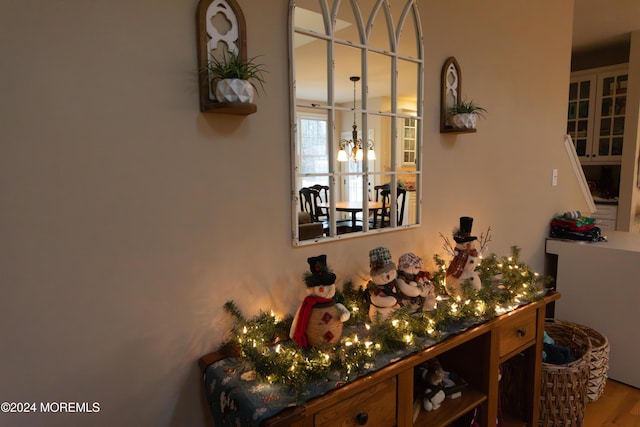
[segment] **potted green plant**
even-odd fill
[[[258,90],[258,85],[264,92],[264,65],[256,62],[256,57],[246,59],[242,59],[239,52],[224,52],[221,58],[211,55],[205,70],[208,74],[213,84],[217,100],[221,102],[238,102],[249,103],[253,102],[255,94]]]
[[[471,101],[463,100],[449,107],[448,111],[447,124],[455,128],[468,129],[475,129],[478,116],[483,117],[487,110]]]

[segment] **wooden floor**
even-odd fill
[[[587,404],[585,411],[585,419],[584,427],[640,427],[640,390],[612,380],[607,380],[604,392],[597,401]]]

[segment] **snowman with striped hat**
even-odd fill
[[[435,307],[436,297],[434,286],[430,281],[430,276],[428,272],[424,270],[424,264],[423,259],[413,253],[409,252],[401,255],[398,261],[398,269],[397,286],[403,300],[403,306],[410,308],[412,313],[417,313],[426,310],[431,310]]]
[[[398,291],[396,283],[397,275],[396,265],[392,260],[390,252],[386,247],[378,247],[371,250],[369,254],[370,260],[370,271],[371,279],[367,287],[370,302],[369,315],[371,322],[376,323],[384,321],[394,312],[401,307],[402,297]]]

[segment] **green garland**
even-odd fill
[[[335,347],[324,349],[301,349],[287,337],[293,320],[291,316],[281,320],[271,312],[262,312],[250,320],[246,319],[233,301],[229,301],[223,306],[234,320],[231,339],[223,345],[240,349],[240,355],[252,365],[258,377],[264,381],[289,387],[300,395],[311,383],[325,380],[331,374],[337,373],[342,381],[349,382],[356,378],[375,362],[376,355],[393,352],[400,349],[418,350],[426,338],[438,341],[450,325],[462,322],[481,322],[513,309],[524,303],[536,301],[542,298],[544,285],[548,282],[548,278],[541,278],[524,263],[519,262],[520,249],[514,245],[511,249],[511,256],[499,258],[493,254],[482,260],[477,270],[482,282],[482,289],[474,290],[469,283],[463,284],[463,298],[454,299],[446,296],[444,285],[446,267],[443,259],[436,255],[434,259],[436,270],[432,275],[431,281],[440,297],[435,309],[415,315],[404,309],[397,310],[385,321],[375,325],[366,325],[369,330],[366,340],[356,336],[343,336]],[[351,312],[351,317],[345,326],[366,324],[368,320],[368,302],[366,290],[356,286],[350,281],[344,284],[342,292],[337,293],[335,299],[345,305]]]

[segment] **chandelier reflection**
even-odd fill
[[[363,151],[363,140],[358,138],[358,133],[356,121],[356,83],[360,80],[360,76],[351,76],[350,79],[353,83],[354,87],[354,99],[353,104],[354,118],[352,128],[352,139],[341,139],[339,142],[339,149],[337,157],[337,160],[341,162],[347,161],[351,157],[355,162],[363,160],[364,156]],[[369,139],[366,140],[367,156],[368,160],[375,160],[376,158],[373,141]]]

